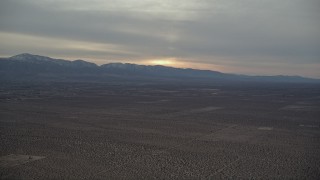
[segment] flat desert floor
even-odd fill
[[[0,87],[0,179],[320,179],[320,85],[290,85],[272,84],[223,85],[143,84],[136,85],[124,84],[82,83],[50,83],[29,85],[23,84],[8,84]]]

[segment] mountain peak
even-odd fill
[[[30,54],[28,53],[21,53],[23,54],[19,54],[11,57],[8,59],[11,59],[23,61],[48,61],[52,60],[52,58],[44,56]]]
[[[24,57],[31,56],[35,56],[35,55],[28,53],[20,53],[22,54],[15,55],[10,58],[15,57]]]
[[[35,55],[27,53],[23,53],[7,58],[14,61],[21,61],[29,63],[38,64],[44,64],[46,63],[58,65],[66,67],[70,67],[79,68],[79,67],[84,68],[88,68],[97,67],[97,65],[93,63],[78,59],[78,60],[71,61],[62,59],[56,59],[44,56],[39,55]]]
[[[77,66],[80,67],[99,67],[94,63],[89,62],[79,59],[77,60],[72,61],[72,64]]]

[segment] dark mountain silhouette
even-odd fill
[[[37,64],[56,65],[63,67],[83,68],[97,67],[97,65],[93,63],[87,62],[83,60],[79,60],[71,61],[60,59],[55,59],[48,57],[36,55],[29,54],[27,53],[23,53],[25,54],[21,54],[10,57],[9,59],[13,61],[25,62],[30,63]]]
[[[206,81],[250,81],[285,82],[320,82],[319,80],[297,76],[253,76],[222,73],[217,71],[192,69],[188,68],[187,69],[170,67],[158,65],[153,66],[147,65],[141,65],[125,63],[110,63],[99,66],[93,63],[81,60],[70,61],[25,53],[7,58],[0,58],[0,74],[2,80],[47,80],[51,79],[56,80],[61,80],[65,79],[74,80],[106,80],[111,77],[113,78],[130,79],[169,80],[177,79],[187,81],[197,80]]]

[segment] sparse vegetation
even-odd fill
[[[1,167],[0,172],[1,179],[217,179],[221,178],[230,179],[318,179],[320,175],[320,146],[319,142],[320,88],[317,84],[286,85],[272,84],[254,84],[243,86],[232,85],[192,84],[152,84],[78,83],[15,84],[1,85],[0,98],[0,126],[1,137],[0,155],[18,154],[34,156],[42,156],[47,158],[12,167]]]

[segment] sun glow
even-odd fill
[[[226,70],[224,66],[222,66],[214,64],[202,63],[192,62],[191,60],[187,61],[186,61],[172,57],[173,58],[164,58],[150,59],[142,61],[139,63],[146,65],[159,65],[172,67],[181,68],[189,68],[207,70],[211,70],[224,72]]]
[[[167,59],[155,59],[157,60],[152,60],[151,59],[150,64],[155,65],[162,65],[167,66],[174,65],[175,64],[173,60]]]

